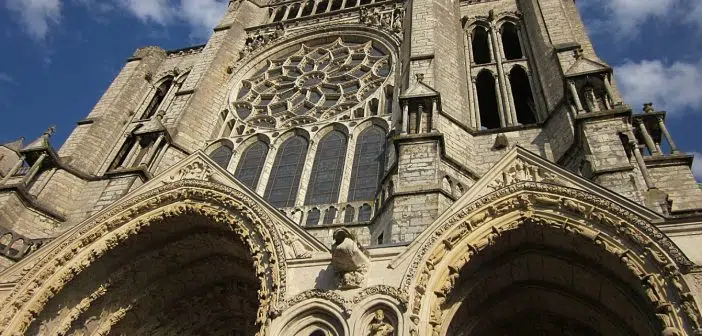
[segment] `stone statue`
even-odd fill
[[[389,336],[393,335],[394,328],[391,324],[387,322],[384,315],[384,311],[381,309],[377,309],[374,313],[374,317],[370,325],[368,336]]]
[[[332,246],[332,266],[334,267],[337,286],[342,289],[360,288],[365,281],[367,271],[370,263],[370,259],[365,253],[357,241],[355,236],[346,228],[340,228],[333,233],[334,243]]]

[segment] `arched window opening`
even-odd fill
[[[369,103],[370,116],[374,116],[378,115],[378,99],[374,98]]]
[[[338,10],[342,8],[343,1],[341,0],[333,0],[331,10],[333,11]]]
[[[309,211],[308,210],[308,215],[306,221],[306,226],[315,226],[319,224],[320,214],[320,210],[316,208],[314,208]]]
[[[236,130],[237,135],[241,135],[244,134],[245,128],[245,126],[243,125],[241,125],[237,127]]]
[[[342,132],[334,130],[323,137],[319,143],[317,148],[306,197],[305,205],[336,203],[338,200],[339,193],[347,149],[347,141],[346,137]]]
[[[476,84],[478,96],[478,100],[480,112],[481,126],[486,129],[495,129],[500,127],[500,123],[497,98],[495,84],[495,79],[492,73],[486,70],[480,72],[476,80]]]
[[[124,143],[121,148],[114,160],[110,168],[111,169],[116,169],[124,166],[129,153],[134,146],[136,142],[136,137],[130,136]]]
[[[156,114],[160,106],[164,100],[168,92],[173,84],[173,78],[168,78],[161,83],[156,89],[155,93],[148,105],[142,118],[140,119],[148,119]]]
[[[311,15],[314,7],[314,1],[310,1],[306,3],[304,8],[303,9],[301,16],[306,16]]]
[[[366,200],[370,200],[374,198],[377,191],[383,170],[384,165],[385,141],[385,132],[381,127],[374,125],[361,132],[357,140],[351,177],[348,201]]]
[[[511,71],[509,76],[517,117],[517,121],[521,124],[532,124],[537,122],[536,117],[534,100],[528,76],[524,69],[516,65]]]
[[[255,190],[259,180],[269,149],[266,143],[259,140],[249,146],[242,154],[238,165],[234,175],[236,179],[240,181],[250,189]]]
[[[394,88],[391,86],[387,86],[385,90],[385,114],[390,114],[392,113],[393,103],[393,94]]]
[[[372,214],[372,209],[370,205],[368,204],[364,204],[360,207],[358,217],[358,222],[366,222],[370,221]]]
[[[320,330],[316,330],[309,335],[311,336],[326,336],[326,332],[325,334],[324,332]]]
[[[279,7],[276,12],[276,13],[275,17],[273,21],[276,22],[283,20],[285,14],[286,8],[287,7]]]
[[[363,118],[364,116],[364,112],[362,108],[359,108],[354,111],[354,117],[357,118]]]
[[[220,166],[226,169],[231,159],[233,153],[232,149],[227,146],[222,145],[210,153],[210,158],[216,163]]]
[[[328,5],[328,1],[324,0],[325,1],[320,1],[318,4],[317,11],[314,13],[317,14],[324,13],[326,10],[329,4]]]
[[[337,209],[335,207],[331,207],[326,211],[323,224],[327,225],[329,224],[333,224],[336,218],[337,213]]]
[[[234,128],[235,122],[235,120],[231,120],[227,122],[224,129],[222,133],[222,137],[230,137]]]
[[[294,206],[300,179],[306,156],[308,143],[306,139],[298,135],[290,138],[281,145],[272,168],[267,188],[265,193],[265,197],[271,205],[278,208]]]
[[[507,60],[511,60],[520,59],[524,57],[522,53],[522,49],[518,31],[516,26],[511,23],[504,23],[501,29],[501,36],[504,53]]]
[[[384,242],[384,232],[381,232],[376,239],[376,244],[378,245],[382,245]]]
[[[472,36],[472,46],[474,62],[477,64],[481,64],[490,63],[492,59],[490,51],[489,34],[486,28],[478,26],[474,30]]]
[[[344,223],[349,223],[353,222],[355,214],[355,210],[352,205],[348,205],[345,207],[344,214]]]
[[[290,10],[287,19],[295,19],[300,11],[301,4],[297,3],[290,5]]]

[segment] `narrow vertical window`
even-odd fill
[[[516,65],[511,71],[509,75],[509,78],[516,110],[517,120],[520,124],[529,124],[536,123],[535,104],[528,76],[524,69]]]
[[[210,153],[210,158],[216,163],[220,166],[226,169],[233,154],[232,149],[224,145],[219,147]]]
[[[283,20],[285,14],[286,8],[286,7],[282,6],[284,7],[280,7],[277,9],[275,17],[273,21],[276,22]]]
[[[493,75],[488,69],[480,72],[476,80],[478,99],[480,114],[481,126],[486,129],[495,129],[500,127],[500,123],[497,98],[495,86],[495,80]]]
[[[312,14],[313,9],[314,5],[314,1],[308,1],[305,5],[302,12],[301,16],[308,16],[308,15]]]
[[[373,199],[377,191],[383,170],[384,164],[385,140],[385,132],[378,126],[373,125],[361,133],[358,138],[355,150],[348,201],[367,200]]]
[[[236,179],[240,181],[250,189],[255,190],[256,186],[258,183],[268,152],[268,146],[264,142],[259,140],[247,147],[240,157],[238,165],[234,175]]]
[[[347,148],[347,140],[345,135],[339,131],[335,130],[324,136],[321,140],[318,145],[307,192],[305,205],[334,203],[338,202],[339,191],[342,177]]]
[[[158,109],[162,103],[171,87],[173,83],[173,78],[168,78],[161,83],[157,88],[155,93],[148,105],[142,118],[140,119],[148,119],[157,113]]]
[[[519,59],[523,58],[522,49],[517,28],[514,24],[510,23],[506,23],[502,25],[501,32],[501,36],[504,53],[507,60],[512,60]]]
[[[472,39],[473,61],[477,64],[482,64],[489,63],[493,60],[490,55],[490,49],[489,34],[487,30],[483,27],[478,26],[474,30],[472,35]]]
[[[297,194],[300,179],[306,156],[308,143],[306,139],[301,136],[294,136],[287,140],[281,145],[272,168],[267,188],[265,193],[265,197],[271,205],[278,208],[294,206]]]
[[[393,103],[393,92],[394,88],[391,86],[387,86],[385,92],[385,114],[390,114],[392,113]]]

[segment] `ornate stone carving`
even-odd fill
[[[174,175],[169,178],[169,181],[176,181],[188,179],[201,180],[209,180],[213,173],[211,167],[203,162],[198,160],[190,163],[182,168]]]
[[[378,309],[374,312],[374,316],[369,326],[369,331],[368,336],[392,336],[394,331],[394,327],[386,320],[383,309]]]
[[[401,40],[403,35],[403,24],[404,10],[402,7],[398,7],[390,12],[382,12],[380,7],[376,7],[372,9],[365,7],[361,7],[360,12],[359,21],[363,24],[370,26],[377,27],[391,32],[397,35]]]
[[[52,246],[56,253],[39,261],[35,267],[19,281],[0,309],[1,324],[16,333],[22,333],[42,310],[48,301],[76,276],[114,247],[127,241],[132,236],[140,234],[144,229],[160,221],[185,214],[199,214],[218,224],[229,227],[241,237],[253,255],[262,254],[259,264],[265,262],[266,269],[259,278],[262,298],[259,317],[263,316],[286,292],[286,264],[283,244],[276,228],[276,221],[268,216],[257,202],[238,190],[205,181],[188,179],[189,170],[184,169],[185,173],[179,174],[173,183],[143,193],[93,218],[75,233]],[[198,176],[207,175],[201,161],[191,162]],[[265,334],[265,321],[260,330]],[[103,238],[104,244],[94,244]],[[46,282],[51,277],[52,282]]]
[[[283,230],[282,236],[286,249],[286,256],[292,259],[299,258],[297,259],[310,258],[312,255],[312,251],[300,241],[298,237],[293,234],[289,231]]]
[[[354,235],[347,228],[340,228],[333,233],[334,243],[332,247],[332,264],[335,270],[335,274],[337,286],[342,289],[349,289],[362,287],[365,281],[370,262],[369,258]]]
[[[542,168],[525,162],[520,159],[518,159],[503,171],[501,175],[490,183],[487,187],[490,191],[494,191],[516,183],[528,181],[537,182],[558,183],[554,174],[546,171]]]

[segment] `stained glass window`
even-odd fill
[[[301,175],[306,157],[308,144],[306,139],[300,136],[294,136],[284,142],[280,147],[273,165],[266,190],[265,197],[273,207],[289,207],[294,205],[298,190]]]
[[[370,200],[374,198],[378,188],[384,165],[385,139],[385,133],[383,129],[374,125],[365,130],[359,135],[356,146],[350,185],[348,201],[366,200]]]
[[[308,188],[306,200],[307,205],[317,204],[334,203],[338,202],[339,191],[342,177],[347,147],[347,140],[345,135],[338,131],[332,131],[321,139],[318,146]]]
[[[220,146],[220,147],[211,152],[210,156],[215,163],[222,167],[226,169],[232,156],[232,149],[226,146]]]
[[[268,152],[268,146],[264,142],[259,140],[248,147],[242,154],[235,172],[235,178],[251,189],[255,189],[261,174]]]

